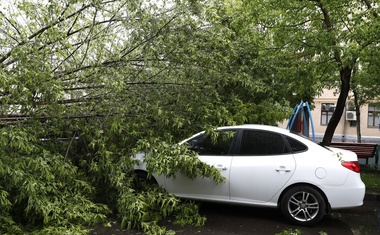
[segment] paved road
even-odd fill
[[[171,229],[175,230],[177,235],[191,235],[195,234],[202,235],[248,235],[257,234],[274,235],[288,229],[300,229],[303,235],[319,235],[321,231],[325,232],[329,235],[341,234],[350,235],[380,235],[380,195],[371,195],[366,195],[364,204],[362,207],[344,210],[335,211],[330,215],[324,218],[317,226],[311,227],[300,227],[294,226],[286,222],[279,210],[273,209],[223,205],[211,203],[201,203],[201,213],[208,218],[205,226],[201,227],[178,227],[170,225]],[[140,235],[143,233],[136,231],[120,230],[117,223],[112,227],[103,229],[98,227],[89,234],[94,235],[119,235],[123,234],[128,235]]]
[[[350,226],[352,233],[356,235],[380,235],[380,194],[366,194],[364,201],[364,205],[360,207],[351,209],[337,211],[331,215],[337,218]]]
[[[191,227],[184,229],[176,228],[177,234],[181,234],[224,235],[237,234],[241,235],[262,234],[275,234],[287,229],[300,229],[303,235],[312,234],[317,234],[321,231],[327,232],[329,234],[350,234],[351,230],[345,223],[338,219],[331,217],[326,218],[322,221],[317,226],[304,228],[290,225],[283,217],[279,210],[264,208],[256,208],[233,206],[222,206],[215,204],[207,204],[202,206],[202,212],[207,216],[208,220],[205,226],[198,228]]]

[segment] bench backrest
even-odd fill
[[[377,144],[371,143],[358,143],[334,142],[330,144],[331,147],[335,147],[344,149],[352,151],[356,153],[359,159],[360,158],[370,158],[375,156],[375,155]]]

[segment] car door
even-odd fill
[[[198,177],[194,179],[190,179],[178,172],[175,177],[166,178],[165,181],[166,189],[169,193],[173,193],[179,197],[198,199],[217,200],[229,200],[229,177],[232,158],[231,151],[232,153],[233,143],[235,140],[236,130],[224,130],[219,132],[218,133],[214,140],[209,134],[202,133],[188,140],[184,144],[188,145],[189,149],[196,151],[199,155],[200,160],[218,169],[222,176],[226,178],[226,182],[224,183],[217,184],[211,179],[204,177]]]
[[[244,201],[250,203],[262,203],[267,202],[283,187],[293,174],[296,166],[293,154],[286,143],[286,139],[280,134],[274,132],[257,130],[245,129],[240,135],[240,140],[239,155],[234,157],[231,165],[230,178],[231,201]]]

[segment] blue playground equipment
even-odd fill
[[[315,141],[315,137],[314,126],[310,109],[308,102],[304,102],[302,101],[297,105],[295,106],[294,110],[289,119],[286,129],[299,133],[301,133],[305,136],[310,137],[309,134],[309,126],[311,126],[312,139]]]

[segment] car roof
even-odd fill
[[[217,130],[230,129],[251,129],[262,130],[273,131],[286,134],[290,132],[289,130],[282,128],[268,125],[258,124],[246,124],[242,125],[226,126],[225,126],[217,128]]]
[[[260,124],[243,124],[245,125],[240,125],[224,126],[216,128],[215,130],[219,130],[238,129],[240,130],[245,129],[257,130],[272,131],[278,133],[287,135],[297,139],[301,139],[299,138],[305,139],[302,137],[298,136],[298,134],[292,133],[290,130],[278,127],[268,125]],[[201,131],[186,139],[180,142],[180,144],[181,144],[201,134],[205,133],[205,131]]]

